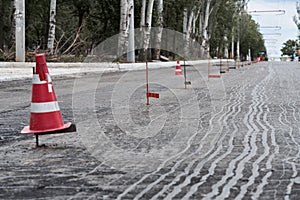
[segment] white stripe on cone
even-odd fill
[[[31,103],[31,113],[44,113],[51,112],[60,111],[59,106],[57,101],[53,102],[39,103]]]
[[[45,84],[48,82],[46,81],[41,81],[38,74],[33,74],[32,84]]]
[[[49,83],[48,86],[48,92],[51,93],[53,92],[52,86],[53,85]]]
[[[47,73],[46,75],[48,82],[52,82],[50,75]]]

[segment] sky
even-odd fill
[[[281,55],[281,50],[283,43],[290,39],[294,40],[298,38],[299,32],[296,25],[293,20],[293,16],[297,16],[296,5],[297,0],[250,0],[248,3],[248,13],[252,15],[253,19],[261,26],[260,32],[262,33],[265,40],[265,44],[269,57],[276,57]],[[286,13],[280,12],[261,12],[264,11],[278,11],[283,9]],[[260,11],[258,12],[252,12],[254,11]],[[275,27],[281,27],[281,29]]]

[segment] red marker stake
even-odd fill
[[[147,105],[149,105],[149,94],[148,96],[149,91],[148,78],[148,63],[146,58],[146,91],[147,101]]]

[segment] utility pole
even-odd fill
[[[25,62],[25,0],[15,0],[15,9],[16,7],[15,14],[16,27],[15,31],[16,53],[16,62]]]

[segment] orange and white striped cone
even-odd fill
[[[44,54],[36,54],[36,69],[33,75],[32,86],[32,99],[31,104],[30,125],[25,127],[21,132],[23,134],[43,134],[61,132],[72,132],[76,130],[74,125],[75,130],[71,131],[63,131],[66,129],[70,128],[72,124],[69,122],[64,124],[58,103],[56,97],[52,83],[51,77],[50,77]]]
[[[175,75],[183,75],[180,64],[180,62],[178,59],[176,67]]]

